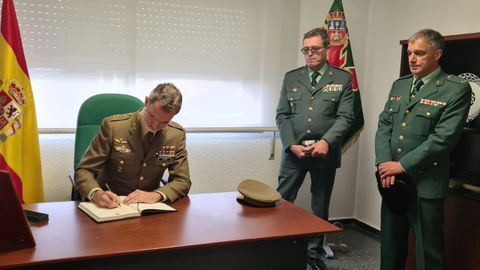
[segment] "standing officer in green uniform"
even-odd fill
[[[330,198],[333,187],[336,170],[340,166],[342,139],[351,127],[353,116],[352,82],[350,73],[327,64],[327,52],[329,45],[329,39],[327,33],[324,29],[316,28],[311,30],[304,35],[302,52],[305,57],[307,65],[286,73],[277,109],[276,120],[283,146],[282,160],[279,175],[279,184],[277,189],[286,200],[293,203],[308,171],[311,177],[311,192],[312,196],[311,205],[313,213],[323,219],[328,220],[328,214]],[[312,269],[326,269],[323,260],[323,236],[309,239],[307,264]]]
[[[75,186],[83,200],[88,199],[96,203],[99,207],[114,208],[119,204],[117,194],[127,196],[123,203],[127,204],[141,202],[149,203],[158,202],[173,202],[187,194],[191,185],[185,139],[185,130],[178,124],[170,120],[180,111],[182,103],[182,96],[180,92],[173,84],[165,83],[157,86],[145,100],[145,107],[137,112],[106,117],[102,122],[99,132],[85,152],[75,172]],[[169,172],[168,184],[162,186],[160,181],[167,168]]]
[[[426,29],[417,32],[409,39],[407,52],[409,67],[412,74],[398,79],[393,83],[384,111],[380,114],[375,141],[376,161],[380,175],[382,186],[388,188],[395,184],[396,176],[405,172],[415,186],[417,195],[410,200],[409,207],[405,214],[393,213],[382,200],[381,215],[381,270],[404,269],[407,254],[408,234],[410,226],[415,236],[416,262],[416,270],[444,269],[444,247],[443,240],[444,200],[447,194],[449,174],[449,154],[459,138],[467,116],[471,98],[471,90],[469,84],[458,77],[444,73],[438,63],[443,53],[444,40],[440,33],[430,29]]]

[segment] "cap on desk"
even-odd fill
[[[240,202],[244,202],[247,204],[258,207],[276,207],[276,202],[281,199],[281,194],[273,188],[259,181],[251,179],[246,179],[241,182],[237,187],[238,192],[241,194],[237,199]]]

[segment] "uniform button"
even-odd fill
[[[397,148],[397,153],[401,153],[402,151],[402,149],[401,148]]]
[[[333,101],[335,101],[335,98],[330,99]]]
[[[426,115],[429,116],[432,114],[429,112],[427,112]]]
[[[408,114],[410,111],[407,109],[405,112],[405,114]]]
[[[311,107],[307,108],[311,111],[313,111],[313,107]]]
[[[144,177],[142,176],[140,176],[139,180],[142,181],[144,180]]]
[[[120,164],[124,164],[124,161],[122,160],[120,160]]]
[[[162,163],[162,167],[163,165],[165,168],[166,164],[167,163]]]
[[[402,127],[406,127],[407,125],[404,121],[401,125]]]
[[[391,112],[394,110],[391,108],[388,110]]]
[[[422,174],[424,172],[422,171],[418,171],[419,174]]]
[[[309,98],[312,100],[315,98],[313,96]]]
[[[312,119],[310,118],[307,119],[308,122],[312,122]]]
[[[147,163],[145,161],[142,165],[143,167],[147,167]]]
[[[400,140],[404,140],[406,138],[402,135],[400,135],[399,138]]]
[[[293,98],[290,98],[290,101],[293,101]]]
[[[311,132],[311,130],[307,130],[306,132],[310,134]]]
[[[433,166],[437,166],[438,164],[439,163],[435,162],[434,161]]]

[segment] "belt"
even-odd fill
[[[310,146],[317,142],[319,140],[302,140],[301,143],[303,146]]]

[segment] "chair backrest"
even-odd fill
[[[75,140],[74,161],[74,169],[77,167],[85,151],[93,137],[97,134],[101,123],[104,118],[116,114],[135,112],[145,105],[141,100],[133,96],[122,94],[99,94],[91,97],[84,101],[81,106],[78,114]]]

